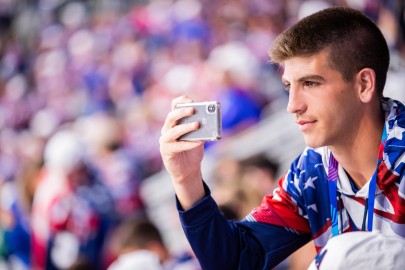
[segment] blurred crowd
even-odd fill
[[[275,0],[148,0],[90,0],[86,1],[40,0],[32,1],[0,0],[0,268],[11,269],[106,269],[120,254],[117,233],[128,222],[148,218],[139,190],[144,180],[162,169],[158,143],[161,127],[174,97],[188,95],[197,101],[216,100],[221,101],[224,140],[255,124],[279,108],[278,101],[287,99],[279,78],[279,70],[269,62],[267,51],[278,34],[298,19],[318,10],[333,5],[345,5],[360,9],[378,23],[387,39],[393,57],[388,78],[386,94],[405,101],[405,72],[405,1],[337,0],[333,1]],[[275,186],[274,180],[252,183],[253,176],[268,177],[267,173],[253,168],[251,164],[265,164],[275,170],[271,163],[257,157],[248,161],[223,160],[218,175],[218,188],[214,193],[224,212],[234,219],[242,219],[250,207],[259,204],[264,191],[269,193]],[[183,269],[199,269],[195,263],[183,264],[194,258],[171,253],[165,257],[153,255],[151,259],[163,264],[164,269],[181,269],[175,265],[183,265]],[[168,256],[180,256],[177,261],[171,258],[171,263],[163,263]],[[137,245],[132,249],[156,250]],[[251,192],[248,186],[259,186]]]

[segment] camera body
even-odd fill
[[[204,102],[182,103],[176,105],[176,109],[180,108],[189,107],[194,107],[194,114],[190,116],[182,118],[178,122],[178,124],[182,124],[196,121],[199,122],[199,129],[185,134],[178,139],[181,140],[194,140],[215,141],[221,139],[222,128],[221,107],[219,102],[215,101],[208,101]]]

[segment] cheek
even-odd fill
[[[331,91],[330,94],[328,98],[329,102],[328,107],[331,111],[339,115],[349,115],[354,113],[359,109],[359,105],[358,100],[354,92],[354,90],[348,87],[344,87],[346,88],[340,88],[340,90],[335,92]]]
[[[323,134],[328,137],[333,134],[337,132],[344,127],[344,122],[345,124],[347,116],[346,111],[342,110],[342,107],[338,100],[334,102],[319,104],[317,108],[318,122],[319,126],[318,126],[320,134]]]
[[[339,136],[346,135],[351,133],[354,127],[358,126],[358,115],[360,115],[359,110],[358,112],[359,106],[353,100],[336,100],[336,105],[328,107],[328,117],[327,122],[325,128],[330,130],[327,132],[333,133]]]

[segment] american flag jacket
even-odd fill
[[[295,160],[288,171],[279,181],[279,185],[272,194],[264,197],[260,206],[252,210],[246,218],[238,222],[229,221],[223,217],[211,196],[209,189],[206,185],[206,196],[191,209],[184,212],[178,202],[177,204],[183,229],[203,269],[271,269],[304,244],[313,239],[318,250],[324,246],[332,234],[331,217],[331,202],[328,189],[328,167],[331,152],[327,147],[315,148],[306,148]],[[381,160],[377,169],[377,180],[374,204],[373,229],[389,235],[405,238],[405,171],[405,138],[403,137],[405,129],[405,107],[400,102],[384,98],[382,105],[386,114],[385,129],[387,136],[381,143],[379,156]],[[354,187],[343,168],[338,166],[337,194],[338,226],[339,233],[361,230],[364,222],[366,200],[370,181],[359,190]]]

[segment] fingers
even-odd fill
[[[178,140],[172,141],[173,140],[168,141],[166,136],[161,136],[159,141],[160,143],[160,152],[164,155],[168,153],[174,154],[188,151],[196,148],[199,147],[204,144],[204,141],[176,141]]]
[[[187,133],[199,129],[199,122],[193,122],[177,125],[179,120],[187,116],[191,116],[194,112],[194,108],[190,107],[187,107],[176,109],[175,108],[177,104],[184,103],[193,102],[193,100],[187,96],[181,96],[172,100],[172,111],[168,113],[168,114],[161,130],[160,145],[177,142],[176,149],[180,149],[181,151],[186,149],[182,147],[189,147],[193,148],[193,144],[189,144],[186,142],[178,141],[179,137]],[[201,145],[201,144],[194,142],[195,145]]]
[[[176,109],[170,112],[169,113],[165,121],[161,130],[161,135],[162,135],[168,132],[177,126],[177,124],[178,120],[182,118],[187,116],[191,116],[194,112],[194,108],[188,107],[186,108]],[[193,128],[197,129],[198,127],[199,126],[195,127],[196,123],[198,124],[197,122],[193,122],[194,124],[190,126],[191,125],[180,125],[181,129],[177,129],[177,131],[183,131],[183,129]],[[195,130],[193,129],[192,129],[188,131]],[[181,136],[182,134],[178,135]]]
[[[162,129],[161,135],[159,141],[160,147],[160,151],[162,154],[167,153],[175,154],[191,150],[200,146],[205,143],[202,141],[184,141],[178,140],[179,137],[191,131],[196,130],[200,127],[198,122],[192,122],[180,125],[175,125],[172,127],[173,119],[180,119],[176,118],[184,114],[183,112],[177,112],[187,110],[192,108],[183,108],[185,109],[180,109],[170,112]]]
[[[193,102],[193,100],[187,96],[183,95],[185,96],[181,96],[176,98],[172,100],[171,109],[173,111],[174,111],[177,104],[184,103],[188,103]]]
[[[172,127],[168,124],[165,124],[165,127],[161,130],[161,135],[163,142],[175,142],[181,136],[187,133],[198,129],[199,127],[199,123],[197,122],[192,122],[188,123],[179,125],[176,125]]]
[[[183,96],[172,100],[172,111],[168,114],[161,131],[161,135],[159,141],[162,160],[167,171],[170,175],[175,186],[181,187],[180,190],[183,190],[188,197],[187,193],[194,193],[187,188],[185,190],[183,185],[190,186],[189,182],[194,186],[193,182],[197,180],[201,186],[201,171],[200,167],[204,152],[204,141],[188,141],[178,140],[179,137],[200,127],[197,121],[177,124],[181,118],[191,116],[194,112],[194,108],[190,107],[184,107],[177,109],[175,109],[176,104],[192,102],[192,100],[185,96]]]

